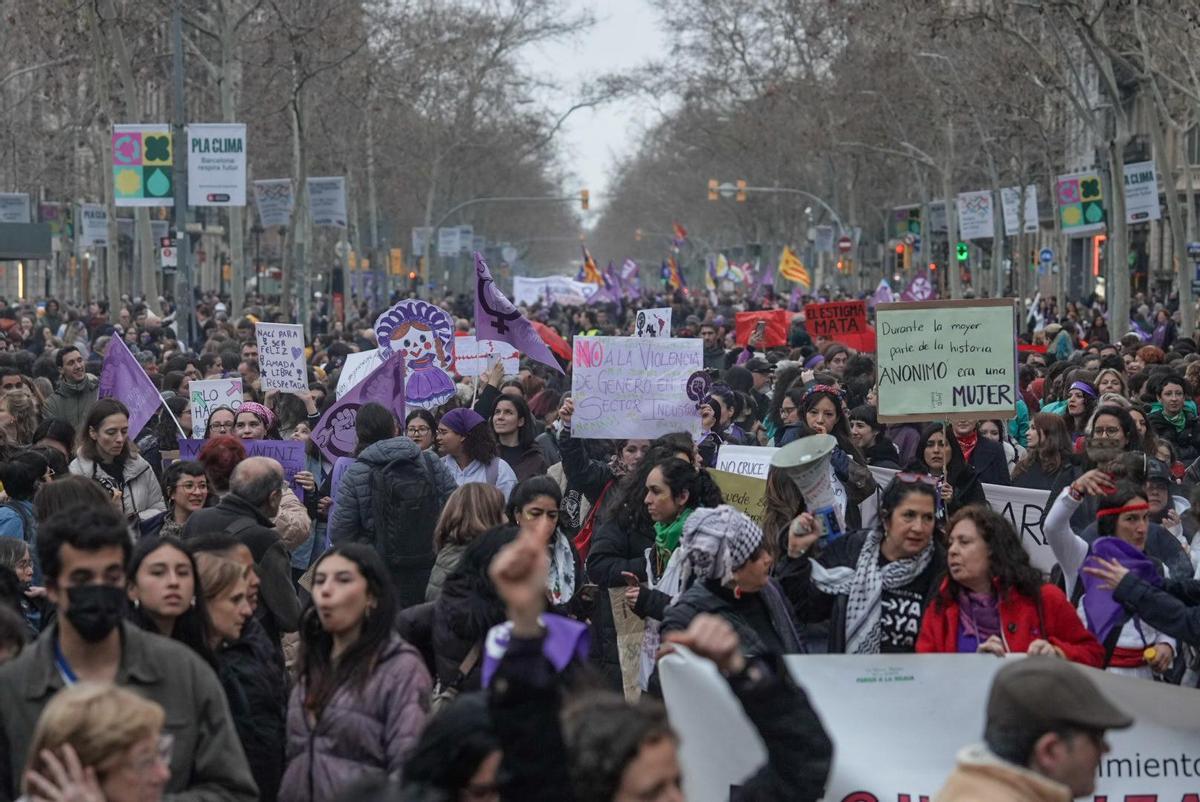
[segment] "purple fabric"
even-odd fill
[[[477,339],[496,340],[506,342],[518,349],[526,357],[542,363],[562,373],[562,369],[553,355],[527,319],[520,313],[495,285],[489,269],[481,254],[476,251],[474,255],[477,277],[475,307],[475,319],[476,335]]]
[[[890,285],[886,279],[881,279],[880,283],[872,296],[872,303],[876,305],[883,303],[893,303],[896,299]]]
[[[484,418],[473,410],[468,408],[458,408],[448,411],[439,422],[460,436],[464,437],[477,426],[485,422]]]
[[[901,301],[918,301],[933,300],[938,298],[938,293],[935,284],[930,280],[929,271],[924,268],[919,268],[901,295]]]
[[[640,272],[638,264],[633,259],[626,259],[622,266],[620,273],[620,280],[623,287],[626,298],[630,300],[636,300],[640,295]]]
[[[788,310],[793,312],[799,310],[802,290],[801,286],[797,283],[792,289],[789,297]]]
[[[979,594],[961,590],[957,599],[959,607],[959,629],[957,639],[957,650],[961,653],[975,653],[979,645],[987,641],[989,637],[1001,635],[1001,625],[997,597],[990,593]]]
[[[340,398],[326,410],[312,431],[311,437],[331,464],[341,457],[354,455],[357,444],[357,436],[355,425],[358,409],[366,403],[377,402],[389,408],[400,422],[405,419],[405,357],[403,351],[398,351],[378,366],[344,396]]]
[[[1103,644],[1112,630],[1125,616],[1123,606],[1113,598],[1113,591],[1102,587],[1103,580],[1081,571],[1079,580],[1083,583],[1084,592],[1083,605],[1088,628]],[[1093,542],[1089,559],[1095,557],[1118,561],[1134,575],[1156,587],[1162,587],[1162,578],[1153,562],[1139,549],[1115,537],[1101,537]]]
[[[542,646],[542,654],[554,667],[560,673],[575,659],[582,663],[587,661],[589,652],[588,625],[555,614],[545,613],[539,617],[546,631]],[[482,669],[482,685],[488,687],[511,641],[511,622],[507,622],[492,627],[486,639]]]
[[[136,437],[154,415],[162,399],[158,389],[153,384],[121,338],[113,336],[111,340],[102,367],[97,394],[98,398],[114,398],[122,402],[129,411],[128,421],[130,438]]]

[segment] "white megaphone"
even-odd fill
[[[827,434],[817,434],[798,439],[779,449],[771,460],[771,468],[782,470],[798,489],[804,499],[807,510],[816,520],[824,542],[834,539],[845,533],[844,514],[845,499],[839,497],[837,480],[831,464],[832,454],[837,445],[837,439]]]

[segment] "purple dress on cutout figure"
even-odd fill
[[[407,300],[397,304],[380,316],[375,325],[381,357],[385,359],[396,350],[404,351],[406,362],[405,399],[408,407],[436,408],[451,398],[455,391],[453,380],[447,371],[453,356],[452,346],[453,336],[451,318],[443,309],[419,300]]]

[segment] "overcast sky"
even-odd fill
[[[574,100],[570,90],[586,80],[607,72],[635,67],[664,53],[666,40],[658,24],[657,16],[648,0],[608,0],[600,4],[583,0],[567,0],[567,5],[576,11],[594,8],[597,23],[585,36],[553,46],[527,49],[525,55],[529,67],[537,73],[554,77],[564,88],[566,92],[545,99],[549,108],[558,114],[570,107]],[[643,104],[623,101],[594,109],[576,111],[568,120],[559,136],[559,146],[563,162],[578,178],[578,186],[567,186],[568,191],[586,187],[592,194],[591,212],[584,224],[593,223],[602,204],[610,173],[616,161],[636,152],[640,130],[654,122],[654,112]]]

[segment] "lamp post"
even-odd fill
[[[254,237],[255,245],[254,259],[256,284],[255,288],[256,293],[261,297],[263,293],[262,286],[261,260],[260,256],[261,236],[265,231],[261,224],[257,222],[251,227],[251,232]]]

